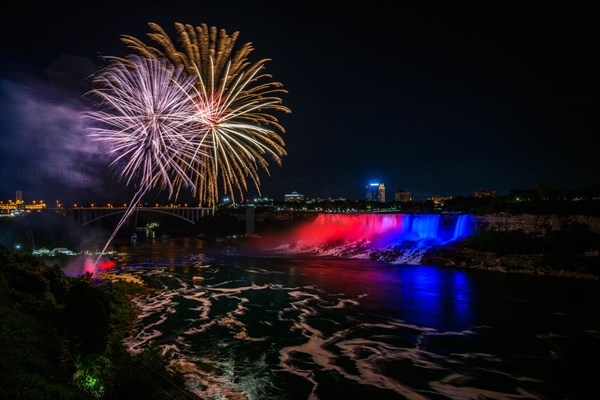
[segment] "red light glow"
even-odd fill
[[[101,270],[105,270],[113,268],[116,266],[116,262],[112,260],[108,261],[105,261],[99,264],[99,269]]]

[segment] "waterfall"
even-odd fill
[[[474,220],[470,215],[462,214],[455,215],[427,214],[319,214],[315,220],[299,228],[294,234],[292,240],[296,245],[294,252],[311,252],[323,255],[359,258],[378,258],[400,263],[419,263],[421,257],[431,246],[445,244],[471,235],[474,231]]]
[[[454,231],[453,240],[458,240],[456,239],[467,237],[473,233],[472,223],[472,219],[470,215],[459,215],[456,222]]]

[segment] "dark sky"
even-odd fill
[[[3,86],[0,128],[0,196],[6,200],[18,188],[35,196],[63,198],[93,196],[99,190],[111,192],[110,184],[92,181],[89,188],[68,189],[49,169],[47,151],[62,152],[61,139],[37,130],[23,139],[15,116],[20,112],[7,85],[27,79],[31,82],[57,81],[57,71],[69,75],[69,84],[84,87],[83,78],[100,63],[99,55],[127,55],[118,38],[123,33],[141,37],[148,31],[146,23],[154,20],[173,33],[172,23],[178,21],[197,25],[203,22],[233,31],[240,30],[240,42],[252,41],[256,49],[252,56],[272,58],[266,69],[290,91],[284,100],[294,113],[282,116],[288,153],[280,167],[273,166],[271,178],[263,174],[263,194],[280,198],[292,189],[309,196],[362,198],[367,181],[382,180],[390,193],[401,187],[421,198],[434,194],[468,195],[480,187],[506,192],[512,188],[531,188],[541,184],[557,187],[587,186],[599,183],[598,149],[593,144],[599,130],[598,26],[593,8],[574,3],[526,5],[503,2],[416,2],[390,9],[371,1],[358,8],[325,6],[326,2],[161,2],[159,6],[108,1],[67,6],[49,2],[43,9],[26,2],[13,3],[22,10],[14,14],[3,13],[1,26],[3,42],[0,57]],[[38,145],[37,133],[46,137],[44,146]],[[70,96],[78,91],[70,89],[56,96]],[[67,137],[73,147],[78,140]]]

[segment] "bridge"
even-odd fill
[[[77,221],[80,225],[84,226],[113,215],[124,214],[128,208],[124,207],[65,207],[54,209],[54,210]],[[146,212],[165,214],[175,217],[192,224],[196,224],[202,217],[208,215],[212,212],[212,208],[194,207],[140,207],[136,208],[130,218],[134,217],[135,213]]]

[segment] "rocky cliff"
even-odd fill
[[[600,217],[578,216],[540,215],[523,214],[519,215],[504,214],[481,215],[474,216],[477,222],[478,229],[485,231],[511,231],[522,230],[527,233],[545,233],[551,231],[559,230],[564,223],[580,223],[588,226],[591,232],[596,233],[600,233]]]

